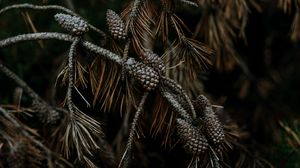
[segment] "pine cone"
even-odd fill
[[[162,60],[157,54],[152,51],[147,49],[148,50],[145,50],[143,54],[144,62],[146,64],[153,68],[159,72],[164,72],[165,68],[165,66]]]
[[[184,148],[188,153],[198,155],[205,152],[206,151],[208,147],[208,143],[207,140],[200,130],[200,129],[181,119],[177,119],[177,131],[180,139],[184,146]]]
[[[184,91],[180,85],[178,84],[173,80],[169,78],[165,77],[164,78],[163,76],[164,80],[162,80],[163,84],[169,89],[175,92],[180,93]]]
[[[159,82],[159,76],[157,72],[153,69],[150,67],[149,67],[142,63],[136,61],[132,58],[131,58],[126,61],[126,67],[130,75],[131,75],[140,82],[143,86],[143,87],[149,91],[154,90],[158,84]]]
[[[206,106],[208,107],[205,107],[203,112],[204,114],[203,120],[204,120],[205,133],[207,138],[215,145],[217,146],[219,144],[223,142],[225,137],[223,127],[221,123],[218,118],[218,117],[212,109],[211,106]]]
[[[174,97],[186,111],[189,111],[190,109],[189,105],[186,101],[186,99],[184,99],[181,95],[177,94],[174,94]]]
[[[40,101],[34,100],[32,104],[32,109],[37,113],[37,117],[38,115],[40,121],[45,124],[56,124],[61,118],[61,117],[60,113],[49,105],[44,103]]]
[[[118,14],[111,10],[107,10],[106,17],[109,30],[112,36],[116,39],[125,39],[127,35],[126,33],[125,26],[124,22],[121,19]]]
[[[193,104],[195,109],[198,113],[202,113],[204,111],[205,107],[209,106],[210,104],[209,100],[203,95],[199,95],[196,99],[196,100],[193,101]]]
[[[71,32],[76,35],[82,35],[87,32],[88,32],[89,28],[87,22],[80,18],[81,17],[74,16],[67,14],[59,13],[54,15],[55,20],[65,29]]]

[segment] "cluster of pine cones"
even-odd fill
[[[196,122],[192,122],[186,121],[183,119],[177,118],[177,129],[178,135],[185,150],[189,153],[194,155],[198,155],[203,153],[207,151],[209,146],[213,148],[218,149],[223,142],[224,142],[225,136],[223,127],[217,116],[213,110],[211,105],[208,99],[205,96],[201,95],[196,98],[193,102],[194,108],[200,115]]]
[[[224,132],[223,127],[217,116],[213,110],[211,105],[208,99],[205,96],[201,95],[197,97],[197,99],[193,101],[193,105],[196,111],[201,114],[195,121],[187,121],[184,119],[178,118],[176,122],[177,126],[177,131],[180,139],[185,149],[188,153],[198,155],[203,153],[208,150],[209,146],[217,149],[224,142],[225,136]],[[160,77],[164,72],[165,66],[160,57],[156,54],[150,50],[146,50],[142,53],[143,63],[139,62],[132,58],[128,59],[125,63],[125,67],[128,73],[138,81],[145,89],[149,91],[154,90],[158,86]],[[125,24],[121,19],[118,14],[111,10],[108,10],[107,13],[107,17],[106,17],[109,30],[113,38],[118,39],[124,39],[127,37],[127,33],[125,29]]]

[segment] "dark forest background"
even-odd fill
[[[300,23],[299,6],[294,5],[297,1],[285,0],[292,3],[287,11],[280,4],[282,0],[253,0],[258,6],[250,5],[244,30],[244,37],[239,36],[239,29],[234,29],[236,36],[231,39],[234,57],[227,57],[229,52],[221,51],[226,44],[221,43],[219,48],[215,48],[216,52],[222,52],[219,56],[224,57],[222,65],[215,64],[199,74],[199,78],[202,83],[202,91],[212,99],[214,103],[225,107],[221,110],[234,121],[242,131],[241,139],[244,145],[254,154],[266,160],[276,167],[300,167],[300,117],[299,113],[300,83]],[[42,97],[49,102],[53,101],[53,90],[57,75],[60,71],[69,46],[63,42],[50,40],[44,41],[28,42],[0,49],[0,61],[10,68],[24,80]],[[73,10],[94,25],[102,30],[107,31],[107,26],[105,17],[107,9],[111,9],[120,14],[130,1],[108,0],[28,0],[24,1],[18,0],[0,0],[0,8],[13,4],[24,3],[61,5]],[[2,39],[22,33],[52,31],[62,31],[53,18],[54,12],[26,10],[15,10],[0,16],[0,39]],[[146,137],[140,140],[147,159],[143,161],[147,166],[136,163],[138,167],[183,167],[187,165],[185,160],[189,157],[183,155],[180,147],[165,150],[160,143],[160,138],[154,139]],[[78,106],[104,123],[104,128],[108,141],[112,141],[120,126],[122,119],[118,112],[112,112],[103,114],[100,103],[88,109],[79,97],[75,97],[74,100]],[[18,104],[16,97],[21,90],[10,80],[0,73],[0,105],[5,107]],[[203,16],[202,10],[176,1],[180,5],[176,6],[175,12],[193,32],[197,29],[197,25]],[[81,88],[89,102],[93,100],[90,88]],[[99,35],[92,33],[87,37],[99,45],[101,40]],[[65,87],[58,84],[56,93],[58,97],[63,97]],[[22,102],[20,106],[28,106],[30,101],[26,96],[22,96]],[[209,45],[204,36],[199,35],[196,39]],[[158,43],[157,48],[160,55],[164,52]],[[293,23],[298,24],[297,30],[292,30]],[[147,135],[147,122],[142,126]],[[294,21],[297,14],[298,22]],[[28,22],[28,16],[33,23]],[[33,30],[32,24],[37,29]],[[296,35],[292,38],[293,31]],[[62,104],[62,98],[58,102]],[[171,37],[176,35],[170,33]],[[31,122],[34,128],[34,121]]]

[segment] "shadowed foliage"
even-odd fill
[[[300,163],[298,159],[300,142],[298,104],[299,92],[299,80],[300,0],[290,0],[263,1],[255,0],[136,0],[116,1],[91,0],[79,2],[71,0],[57,1],[5,1],[0,2],[0,166],[17,168],[26,167],[108,167],[211,167],[215,168],[228,167],[298,167]]]

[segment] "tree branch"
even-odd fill
[[[0,10],[0,14],[2,14],[10,10],[15,9],[26,9],[43,10],[50,10],[52,9],[62,11],[71,15],[80,17],[83,18],[76,13],[72,11],[71,10],[61,6],[55,5],[35,5],[27,3],[23,3],[25,4],[19,4],[8,6]],[[106,34],[102,31],[94,26],[90,24],[88,24],[90,28],[101,35],[106,41]]]
[[[39,33],[32,33],[19,35],[12,37],[10,37],[0,41],[0,48],[3,48],[21,42],[25,41],[42,40],[46,40],[53,39],[70,42],[72,42],[77,38],[70,35],[62,33],[50,32],[41,32]],[[108,59],[120,65],[123,63],[122,57],[106,49],[100,47],[90,42],[84,41],[80,42],[84,47],[90,51],[104,56]]]
[[[76,53],[76,45],[79,43],[80,39],[78,38],[76,39],[75,39],[71,45],[68,56],[68,74],[69,72],[68,79],[68,85],[66,99],[67,97],[67,103],[68,109],[70,113],[71,117],[74,113],[74,109],[72,99],[72,91],[74,84],[74,56]]]
[[[134,133],[136,132],[136,128],[138,123],[138,119],[139,119],[142,112],[143,106],[147,97],[149,93],[150,92],[145,92],[141,100],[134,117],[133,121],[131,125],[131,127],[127,144],[126,149],[123,155],[118,167],[124,167],[124,168],[128,167],[129,162],[129,158],[128,158],[131,154],[132,148],[134,137]]]
[[[167,77],[161,77],[164,82],[163,82],[167,87],[173,91],[177,92],[175,93],[177,94],[184,98],[186,102],[190,109],[189,109],[194,119],[195,118],[197,117],[196,114],[194,107],[190,99],[185,91],[178,83],[171,79]]]

